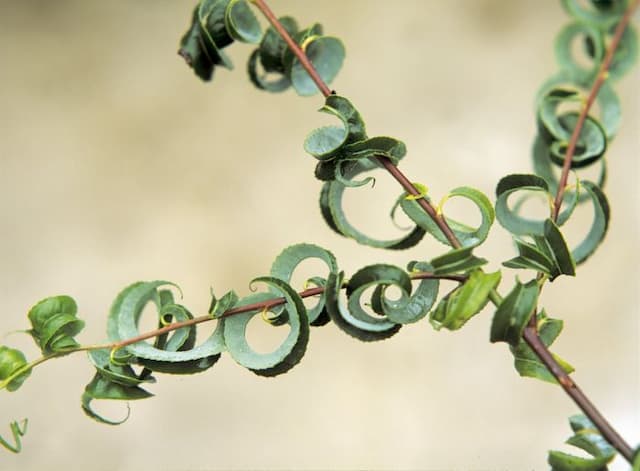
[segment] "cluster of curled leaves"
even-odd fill
[[[201,0],[194,10],[191,27],[181,39],[179,53],[199,77],[206,81],[211,80],[216,66],[232,69],[233,65],[231,60],[223,50],[235,41],[259,45],[249,57],[247,69],[250,79],[257,88],[272,92],[284,91],[291,86],[302,96],[313,95],[319,90],[279,34],[271,27],[263,31],[247,0]],[[317,69],[320,76],[326,83],[331,83],[341,68],[345,55],[343,43],[337,38],[323,35],[323,26],[317,23],[305,29],[300,29],[295,19],[287,16],[278,20],[293,39],[303,50]]]
[[[225,351],[240,365],[261,376],[283,375],[302,360],[309,340],[310,328],[333,324],[352,337],[365,342],[384,340],[397,333],[404,325],[427,319],[434,329],[459,330],[491,301],[497,304],[490,331],[490,341],[508,343],[519,374],[554,383],[555,379],[522,339],[524,329],[535,316],[540,339],[549,347],[562,331],[563,321],[549,317],[538,305],[542,285],[562,275],[574,276],[576,267],[592,255],[605,236],[609,220],[609,206],[602,188],[606,177],[604,154],[620,122],[620,105],[608,79],[599,97],[599,117],[588,117],[580,138],[572,167],[576,172],[593,164],[602,166],[597,183],[576,177],[557,220],[552,217],[557,178],[578,113],[567,108],[583,102],[583,95],[595,78],[608,39],[628,2],[592,0],[589,7],[577,0],[562,1],[574,20],[557,36],[556,49],[560,72],[541,87],[536,104],[538,131],[533,150],[535,174],[506,175],[497,185],[495,206],[479,189],[455,187],[435,205],[460,244],[455,248],[439,226],[421,208],[418,199],[432,200],[423,186],[419,195],[400,194],[391,208],[391,219],[401,210],[413,223],[404,235],[387,241],[370,237],[350,223],[342,206],[345,191],[359,191],[374,179],[368,174],[381,166],[381,158],[396,164],[407,154],[405,143],[390,136],[368,136],[362,116],[347,98],[334,94],[327,97],[321,111],[336,117],[336,124],[311,131],[303,146],[317,161],[315,175],[322,183],[320,198],[321,214],[332,231],[366,246],[395,250],[412,248],[428,235],[444,245],[443,252],[425,259],[412,261],[404,268],[386,264],[368,265],[347,277],[330,251],[306,242],[286,248],[275,260],[268,275],[251,281],[264,289],[241,299],[232,291],[212,300],[207,317],[198,320],[174,295],[176,285],[167,281],[137,282],[124,289],[112,304],[107,323],[108,348],[89,349],[88,355],[96,371],[81,397],[82,410],[96,421],[114,425],[124,422],[103,417],[92,408],[95,400],[138,400],[153,396],[147,389],[159,374],[196,374],[213,367]],[[248,60],[249,79],[260,89],[278,93],[292,86],[300,95],[312,95],[318,89],[272,26],[263,32],[247,0],[202,0],[195,9],[191,26],[181,41],[180,53],[201,79],[210,80],[216,66],[233,67],[223,49],[237,40],[259,45]],[[45,357],[64,355],[81,348],[74,338],[83,328],[74,300],[60,295],[40,301],[28,314],[32,327],[29,332]],[[616,454],[587,419],[577,416],[569,419],[575,435],[567,441],[593,456],[585,459],[554,450],[548,460],[554,470],[601,470]],[[283,17],[279,21],[307,54],[326,82],[332,81],[343,63],[344,48],[338,39],[324,36],[318,23],[301,31],[293,18]],[[502,264],[532,278],[524,282],[517,278],[513,287],[503,299],[496,293],[503,273],[482,270],[487,261],[474,253],[485,242],[495,219],[513,235],[518,255]],[[0,345],[0,386],[15,392],[27,378],[32,368],[21,351]],[[257,315],[272,326],[288,325],[288,336],[270,353],[255,352],[247,338],[247,325]],[[326,274],[310,278],[305,286],[315,286],[315,306],[306,307],[299,292],[291,286],[294,271],[303,261],[314,258],[326,264]],[[579,204],[587,202],[593,206],[593,222],[581,242],[569,246],[561,230]],[[630,26],[613,61],[609,78],[616,79],[630,68],[637,54],[637,38]],[[147,342],[123,343],[141,336],[139,321],[149,303],[157,309],[158,329],[175,324],[181,325]],[[480,223],[474,227],[445,216],[446,203],[455,197],[471,201],[480,214]],[[549,217],[534,220],[522,213],[527,198],[540,197],[549,202]],[[11,423],[15,446],[0,438],[0,444],[17,452],[27,423]],[[197,338],[196,320],[216,322],[215,330],[205,339]],[[574,38],[578,37],[591,63],[587,66],[574,57]],[[453,280],[458,284],[441,295],[441,280]],[[557,356],[559,365],[569,373],[574,369]]]

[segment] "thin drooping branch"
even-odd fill
[[[620,41],[635,10],[640,3],[640,0],[634,0],[630,4],[621,20],[617,25],[611,42],[608,48],[605,56],[600,66],[595,80],[591,88],[587,99],[580,113],[566,150],[563,166],[554,203],[552,219],[556,222],[559,215],[570,171],[580,135],[589,112],[596,99],[600,89],[608,77],[608,71],[610,67],[615,53],[618,48]]]
[[[633,459],[633,450],[609,423],[577,385],[561,367],[541,339],[534,323],[524,329],[523,338],[545,366],[556,378],[565,391],[582,411],[592,422],[612,446],[617,449],[630,464]],[[251,0],[273,26],[314,81],[324,96],[328,97],[332,92],[323,81],[306,55],[285,30],[264,0]],[[640,0],[634,0],[616,29],[614,40],[609,48],[596,82],[589,98],[592,104],[600,88],[626,25]],[[439,227],[445,235],[453,247],[461,247],[460,243],[444,219],[426,199],[418,198],[418,203]],[[420,192],[400,170],[388,158],[378,156],[378,161],[402,186],[408,193],[418,196]],[[562,176],[554,209],[554,219],[557,218],[572,160],[566,159]],[[567,150],[567,156],[574,153],[580,131],[577,125],[572,137],[573,147]],[[494,302],[502,299],[495,291],[489,298]],[[583,111],[582,124],[586,118],[589,103]]]
[[[279,21],[276,16],[264,0],[251,0],[261,12],[286,43],[292,52],[309,75],[325,98],[332,94],[331,90],[320,76],[313,65],[299,45],[296,43]],[[459,242],[443,216],[439,215],[435,209],[427,199],[419,197],[416,201],[429,215],[441,230],[453,247],[458,248],[461,246]],[[377,156],[377,162],[392,175],[409,194],[416,196],[420,195],[419,191],[391,160],[384,156]]]

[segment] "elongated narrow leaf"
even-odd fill
[[[514,193],[524,190],[529,191],[542,192],[545,197],[550,198],[549,189],[545,180],[535,175],[521,174],[514,174],[503,177],[499,182],[496,189],[496,202],[495,209],[497,219],[502,226],[514,235],[540,235],[544,234],[544,223],[546,219],[540,220],[534,220],[520,216],[516,211],[509,206],[508,199]]]
[[[260,293],[244,298],[237,305],[241,306],[273,299],[273,291],[286,300],[287,322],[290,327],[289,334],[280,346],[271,353],[261,354],[254,351],[247,342],[246,335],[246,329],[249,322],[254,316],[260,314],[259,310],[235,315],[224,320],[224,339],[229,352],[236,362],[262,376],[275,376],[287,372],[300,361],[305,352],[309,337],[309,323],[304,305],[299,295],[285,281],[272,277],[262,277],[253,279],[252,284],[256,282],[265,283],[272,291],[268,293]]]
[[[605,440],[597,429],[589,419],[583,415],[577,415],[570,417],[569,421],[574,434],[565,442],[581,449],[593,457],[591,458],[585,458],[572,455],[559,451],[549,451],[548,462],[551,466],[553,471],[601,471],[607,469],[607,464],[611,462],[615,457],[616,453],[615,449]]]
[[[605,52],[604,41],[602,34],[598,28],[583,22],[575,22],[566,26],[557,37],[555,44],[556,59],[562,70],[569,74],[572,80],[580,84],[586,84],[593,81],[599,68],[600,63],[604,57]],[[576,38],[579,38],[583,43],[588,42],[593,53],[593,63],[585,68],[575,56],[574,50],[572,46]]]
[[[12,444],[7,441],[0,435],[0,445],[6,449],[16,454],[21,452],[22,448],[22,442],[21,438],[26,434],[27,430],[28,420],[24,418],[21,422],[13,421],[10,424],[10,428],[14,444]]]
[[[340,301],[340,293],[344,278],[344,274],[341,272],[337,274],[331,273],[327,281],[326,292],[326,306],[330,317],[335,324],[346,333],[362,341],[376,341],[385,339],[390,337],[399,331],[401,324],[392,322],[383,317],[363,316],[357,316],[351,313]]]
[[[510,349],[514,357],[514,367],[521,376],[534,378],[557,385],[557,381],[523,339],[516,347],[511,346]],[[559,335],[563,327],[563,321],[558,319],[549,318],[543,309],[537,316],[537,327],[540,338],[544,344],[548,347],[552,344]],[[555,355],[555,359],[566,373],[570,373],[574,371],[573,367],[565,361]]]
[[[626,1],[592,1],[589,6],[585,6],[589,3],[578,0],[562,0],[562,4],[569,14],[583,22],[605,28],[610,26],[619,21],[625,10],[627,3]]]
[[[88,352],[88,356],[99,374],[107,381],[129,387],[138,386],[143,383],[154,383],[155,379],[151,376],[141,377],[134,372],[133,368],[129,365],[121,365],[112,363],[109,349],[100,349]]]
[[[487,263],[486,259],[477,257],[472,253],[474,246],[454,249],[440,256],[434,258],[430,261],[434,274],[439,275],[447,275],[463,273],[467,273]]]
[[[327,250],[316,245],[302,243],[294,245],[286,248],[274,261],[271,268],[271,276],[290,283],[294,272],[299,265],[306,260],[316,258],[321,260],[327,265],[329,273],[337,273],[338,269],[337,262],[333,254]],[[307,314],[310,325],[323,325],[324,321],[328,321],[328,315],[325,310],[325,293],[319,296],[317,304],[311,309],[307,309]],[[313,284],[326,284],[326,278],[316,278]],[[318,322],[322,316],[323,321]]]
[[[594,214],[592,224],[586,236],[571,252],[576,264],[580,264],[587,260],[595,251],[605,237],[608,228],[610,216],[610,209],[608,201],[605,195],[597,185],[585,180],[582,184],[586,194],[590,197],[593,205]]]
[[[500,281],[502,275],[499,271],[487,274],[479,270],[476,270],[471,273],[466,281],[447,295],[430,314],[429,318],[431,323],[437,331],[444,327],[449,330],[459,330],[468,320],[481,311],[488,301],[490,292],[496,288]]]
[[[521,341],[523,331],[536,309],[539,292],[539,286],[535,279],[525,284],[517,280],[515,286],[498,307],[494,315],[491,327],[490,340],[493,343],[502,341],[506,342],[513,346],[517,346]]]

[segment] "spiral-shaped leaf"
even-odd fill
[[[45,355],[64,351],[79,346],[74,337],[84,328],[84,321],[77,318],[77,304],[70,296],[56,296],[43,299],[30,309],[28,315],[32,328],[29,332]]]

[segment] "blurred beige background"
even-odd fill
[[[135,280],[170,279],[183,287],[185,304],[198,314],[206,313],[211,285],[218,294],[231,289],[248,294],[248,280],[267,273],[274,257],[289,244],[308,240],[332,249],[347,274],[369,263],[428,259],[444,249],[431,241],[406,252],[392,254],[357,246],[329,231],[316,209],[320,184],[313,177],[314,160],[301,150],[305,134],[328,120],[317,112],[322,99],[260,93],[246,79],[244,69],[251,47],[242,44],[229,49],[237,70],[217,70],[213,84],[202,84],[176,54],[178,40],[187,27],[194,1],[0,0],[0,294],[3,306],[2,333],[25,328],[27,308],[43,297],[64,292],[76,298],[87,327],[80,337],[85,344],[103,341],[107,309],[118,291]],[[289,374],[273,379],[260,378],[234,363],[227,354],[207,373],[191,377],[158,376],[153,399],[132,404],[132,418],[121,427],[100,426],[85,417],[78,404],[83,389],[94,373],[81,354],[40,367],[18,392],[0,397],[0,431],[6,437],[10,420],[27,416],[31,421],[21,456],[0,452],[0,470],[408,469],[523,470],[546,469],[546,450],[559,447],[569,435],[567,418],[578,410],[558,388],[516,376],[507,347],[488,343],[490,308],[458,333],[434,332],[426,321],[407,327],[389,341],[362,345],[331,325],[313,331],[305,359]],[[410,153],[400,167],[414,180],[426,183],[437,198],[458,185],[473,185],[492,196],[497,180],[508,172],[531,172],[529,152],[534,134],[533,97],[539,85],[556,70],[551,41],[567,19],[557,1],[458,0],[454,1],[271,1],[277,14],[293,14],[305,25],[317,20],[346,43],[348,58],[333,88],[350,97],[366,118],[370,133],[394,135],[406,141]],[[640,443],[640,382],[638,306],[638,234],[639,74],[637,68],[617,86],[624,104],[624,125],[609,152],[612,223],[605,245],[572,279],[561,279],[546,287],[542,303],[551,314],[565,320],[565,330],[554,349],[578,368],[575,378],[631,443]],[[381,236],[397,233],[386,217],[399,188],[381,172],[375,189],[363,188],[348,197],[355,223]],[[495,267],[514,254],[508,235],[497,225],[481,252]],[[256,323],[249,337],[265,350],[281,335]],[[26,336],[12,335],[1,341],[36,354]],[[121,416],[123,404],[100,409]],[[506,274],[501,291],[512,285],[513,273]]]

